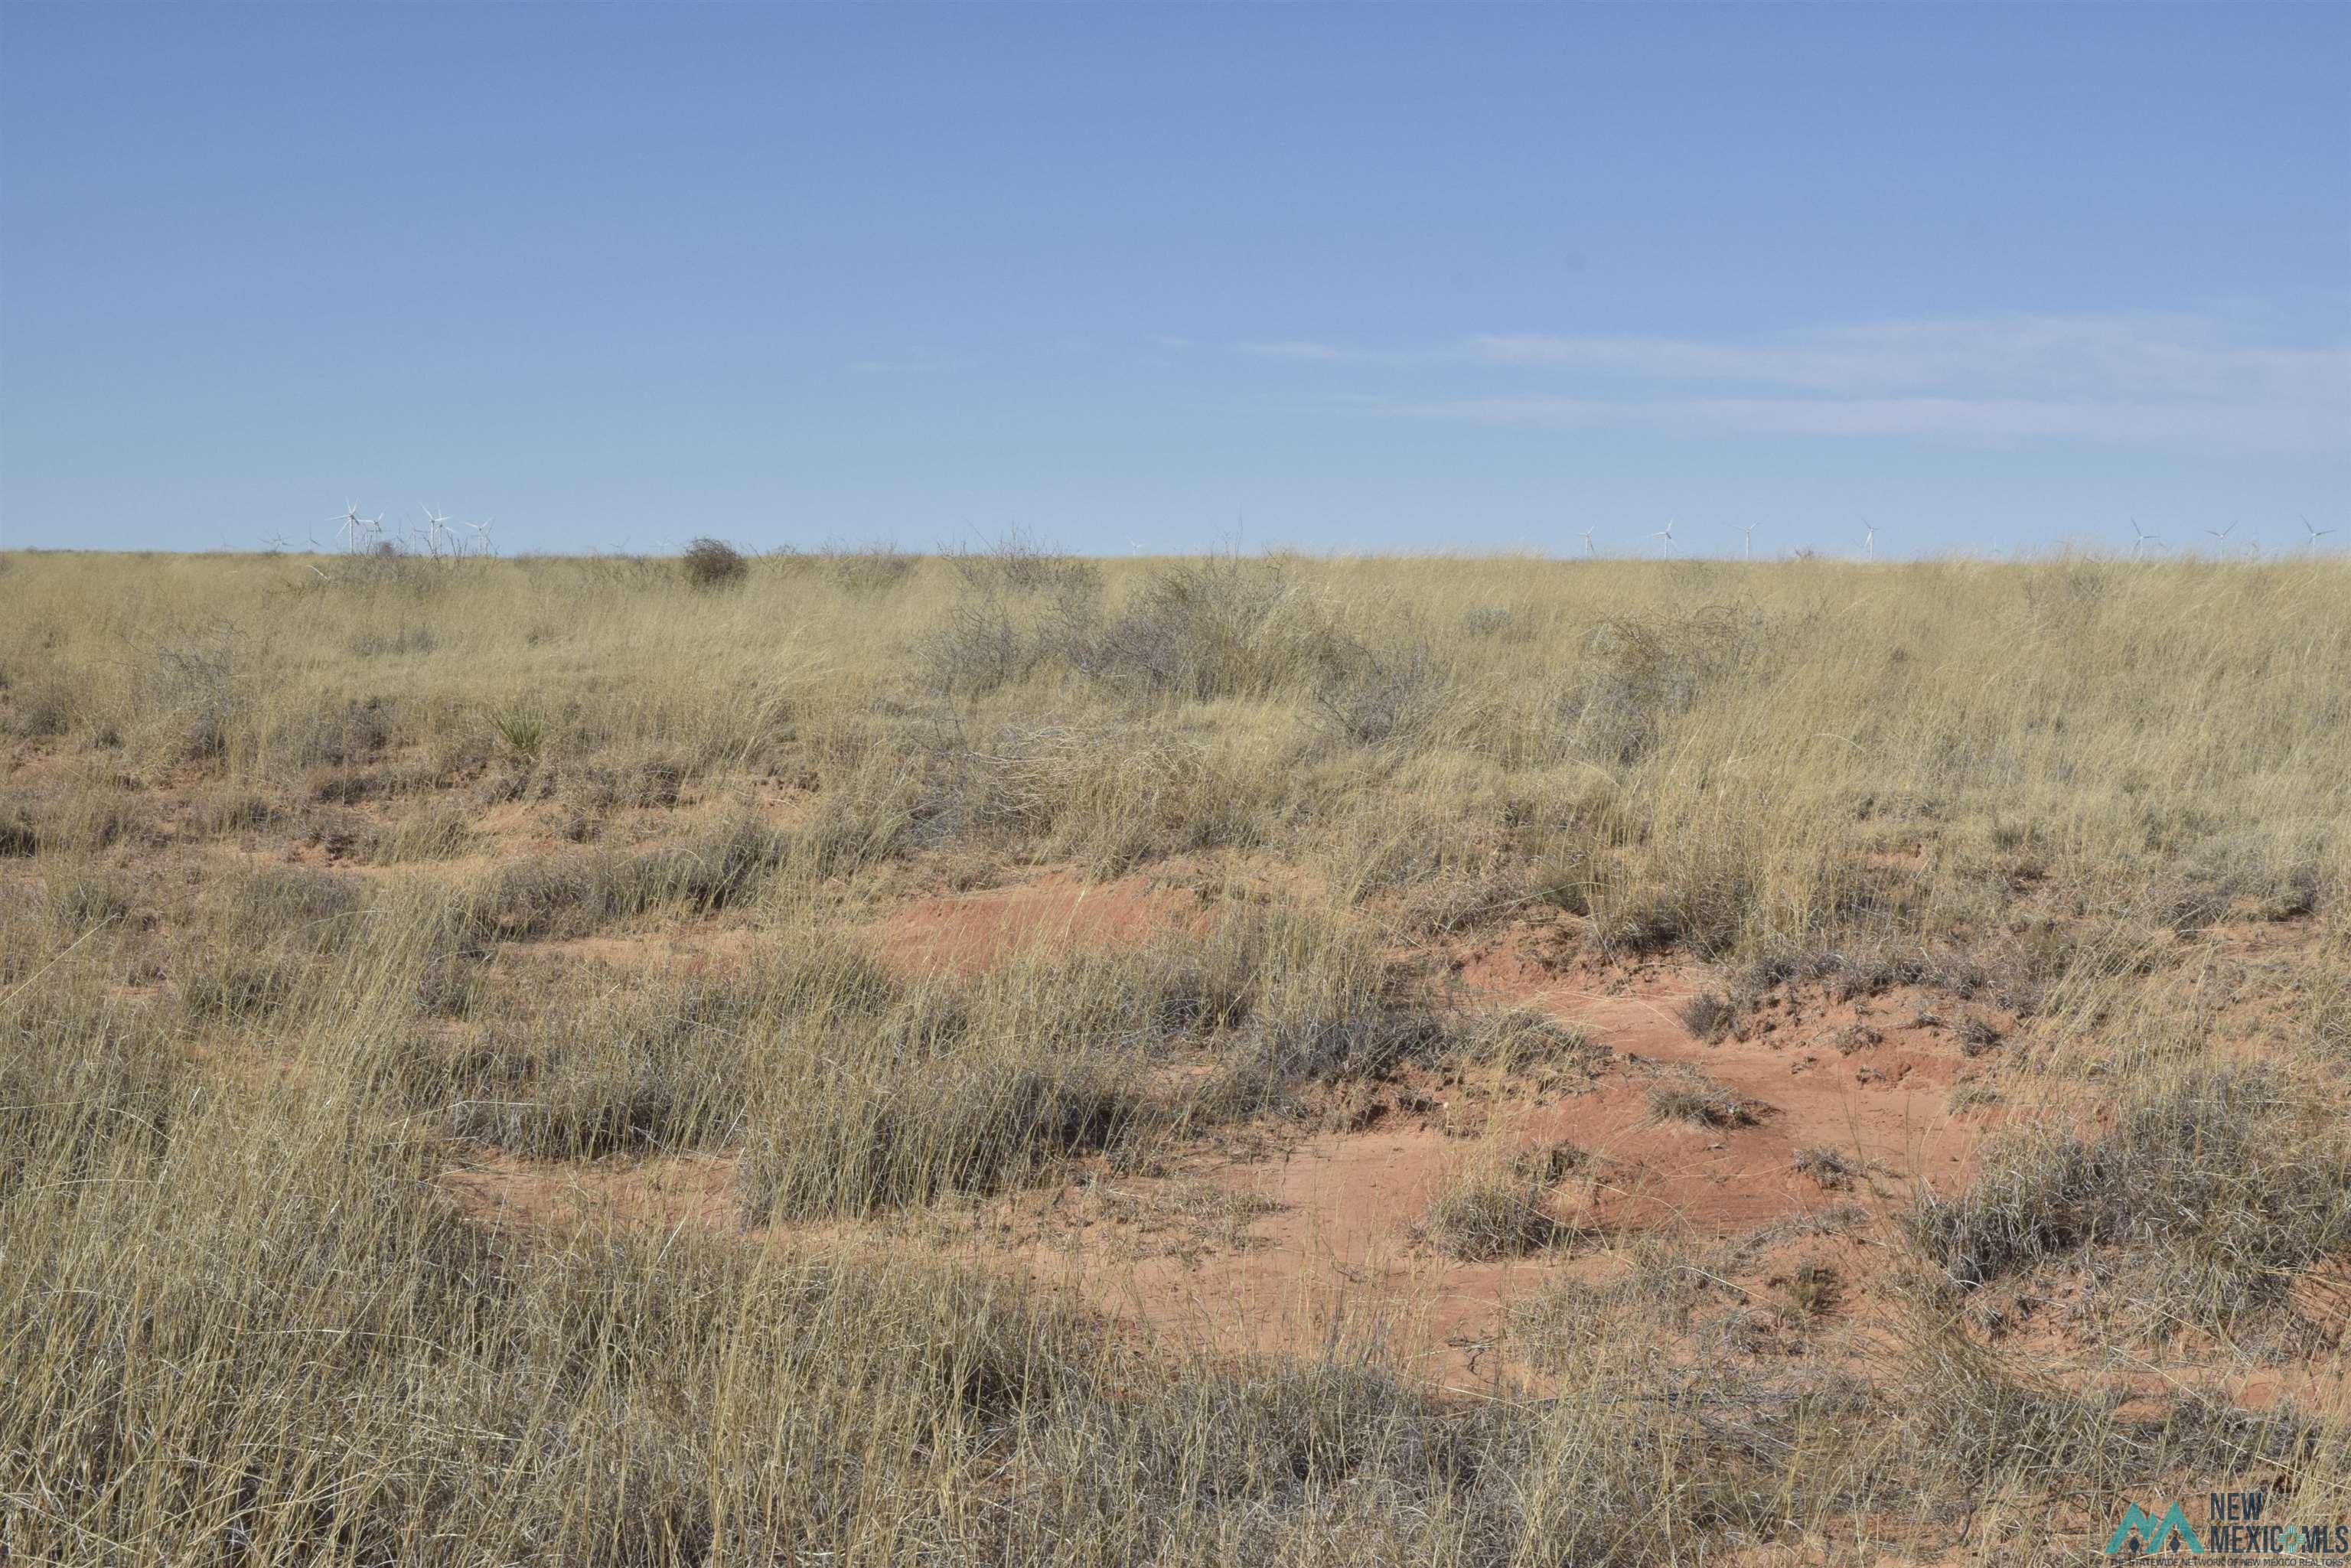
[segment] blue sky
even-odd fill
[[[911,549],[1019,528],[1078,549],[1176,550],[1225,541],[1353,549],[1600,549],[1708,551],[1856,550],[1865,518],[1888,555],[2128,541],[2131,517],[2176,546],[2225,526],[2273,550],[2351,513],[2351,5],[1404,6],[134,5],[15,2],[0,15],[0,543],[206,549],[332,535],[340,509],[495,517],[502,549],[653,549],[712,532],[757,547],[891,538]]]

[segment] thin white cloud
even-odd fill
[[[1424,399],[1347,398],[1337,406],[1374,414],[1552,430],[1625,429],[1685,434],[1941,437],[1970,440],[2053,438],[2125,444],[2181,444],[2255,452],[2320,452],[2348,446],[2341,411],[2256,403],[2101,402],[1980,398],[1677,398],[1623,400],[1518,394]]]
[[[1245,342],[1238,345],[1238,351],[1258,357],[1332,362],[1405,362],[1449,357],[1445,351],[1383,351],[1309,340],[1289,340]]]
[[[1309,342],[1245,345],[1247,351],[1294,360],[1449,367],[1449,381],[1468,370],[1511,371],[1574,380],[1573,393],[1460,394],[1350,400],[1350,405],[1401,415],[1562,428],[1617,427],[1856,435],[1888,434],[1978,439],[2050,437],[2115,443],[2191,444],[2257,450],[2351,450],[2351,344],[2286,346],[2241,340],[2237,317],[2147,313],[2103,316],[2012,316],[1870,323],[1749,341],[1614,336],[1486,335],[1406,355]]]
[[[862,358],[850,361],[847,367],[853,374],[872,376],[921,376],[972,368],[977,361],[967,356],[930,349],[917,348],[896,354]]]

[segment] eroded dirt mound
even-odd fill
[[[1681,1021],[1680,1006],[1703,988],[1700,974],[1667,965],[1632,974],[1523,958],[1463,966],[1474,1002],[1540,1010],[1588,1042],[1573,1071],[1516,1078],[1408,1073],[1326,1109],[1322,1125],[1266,1134],[1150,1177],[1108,1176],[1011,1204],[1008,1229],[1040,1271],[1068,1281],[1104,1309],[1219,1346],[1312,1353],[1336,1321],[1353,1320],[1409,1347],[1436,1376],[1455,1381],[1492,1366],[1508,1317],[1553,1281],[1608,1276],[1623,1246],[1656,1238],[1729,1255],[1739,1275],[1714,1281],[1734,1315],[1742,1299],[1767,1304],[1760,1322],[1782,1322],[1789,1311],[1850,1322],[1872,1310],[1870,1284],[1895,1218],[1921,1181],[1957,1187],[1993,1119],[1951,1092],[1984,1064],[1902,996],[1837,1004],[1818,997],[1781,1005],[1779,1027],[1708,1044]],[[1422,1233],[1431,1205],[1464,1170],[1515,1152],[1543,1153],[1563,1167],[1546,1197],[1556,1233],[1521,1256],[1466,1262],[1448,1258]],[[1827,1285],[1788,1287],[1795,1270]]]

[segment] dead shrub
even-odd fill
[[[1752,883],[1743,868],[1723,865],[1709,873],[1695,867],[1670,883],[1629,885],[1613,879],[1579,888],[1591,915],[1593,936],[1603,951],[1610,955],[1643,956],[1685,947],[1704,957],[1724,953],[1735,945],[1753,901]]]
[[[680,572],[689,587],[705,592],[740,585],[748,578],[749,563],[740,551],[726,541],[705,536],[691,540],[679,559]]]
[[[674,755],[656,754],[635,758],[564,766],[558,774],[556,794],[580,810],[604,811],[618,809],[667,809],[679,804],[689,771],[685,763]]]
[[[314,953],[344,946],[355,934],[352,924],[368,904],[366,883],[355,875],[304,867],[263,866],[223,881],[207,892],[206,907],[214,932],[227,939],[225,945],[250,947],[259,940],[288,944]]]
[[[1678,1011],[1681,1021],[1693,1036],[1708,1043],[1719,1043],[1729,1037],[1739,1018],[1740,1009],[1731,997],[1719,990],[1701,990],[1680,1005]]]
[[[247,952],[224,947],[186,948],[175,967],[181,1002],[191,1019],[201,1021],[245,1019],[281,1008],[294,998],[306,973],[299,962],[276,952]]]
[[[1326,650],[1312,690],[1319,715],[1343,738],[1358,746],[1412,745],[1424,739],[1439,713],[1444,694],[1426,643],[1408,641],[1380,648],[1334,636]]]
[[[307,711],[282,727],[273,739],[285,762],[293,767],[348,768],[380,759],[399,737],[401,716],[397,699],[381,695],[337,702]]]
[[[1963,1053],[1970,1056],[1978,1056],[1997,1048],[2005,1038],[1999,1028],[1980,1015],[1970,1012],[1961,1016],[1953,1030],[1960,1042]]]
[[[1755,1124],[1760,1119],[1763,1107],[1718,1082],[1694,1071],[1685,1070],[1666,1074],[1649,1091],[1648,1099],[1651,1119],[1659,1122],[1677,1121],[1699,1127],[1723,1129]]]
[[[674,908],[703,915],[747,899],[774,870],[799,852],[802,839],[769,828],[754,814],[746,812],[693,838],[623,855],[601,848],[513,864],[497,871],[479,887],[460,923],[475,940],[586,936],[608,921],[639,915],[657,908]]]
[[[2196,1067],[2169,1080],[2127,1089],[2096,1134],[2045,1124],[2004,1134],[1985,1154],[1973,1184],[1953,1198],[1925,1193],[1910,1222],[1920,1245],[1957,1285],[1973,1287],[2039,1262],[2095,1249],[2121,1249],[2150,1275],[2147,1294],[2179,1320],[2220,1327],[2284,1304],[2294,1274],[2314,1263],[2351,1253],[2351,1151],[2336,1129],[2271,1068],[2231,1064]]]
[[[83,868],[51,879],[45,889],[44,910],[56,927],[77,935],[129,921],[135,907],[133,888],[125,878],[101,868]]]
[[[1487,1261],[1524,1255],[1551,1247],[1568,1231],[1551,1208],[1550,1190],[1581,1157],[1570,1145],[1540,1151],[1519,1151],[1504,1160],[1475,1163],[1457,1174],[1414,1228],[1415,1238],[1447,1257],[1460,1261]]]
[[[1224,555],[1174,565],[1154,573],[1109,624],[1074,635],[1065,653],[1077,668],[1093,678],[1137,692],[1203,701],[1229,696],[1261,696],[1310,683],[1333,645],[1326,621],[1294,582],[1286,563],[1275,559]]]
[[[1834,1149],[1816,1145],[1798,1149],[1792,1159],[1792,1168],[1797,1173],[1810,1177],[1817,1186],[1829,1190],[1842,1190],[1850,1187],[1859,1168],[1844,1155]]]
[[[1074,588],[1081,593],[1099,591],[1100,572],[1092,563],[1064,555],[1017,528],[988,543],[946,554],[946,560],[969,591],[982,594],[1057,594]]]
[[[950,607],[943,623],[925,635],[915,648],[926,687],[940,696],[982,695],[1026,677],[1044,658],[1047,651],[1001,596],[985,593],[967,595]]]
[[[218,627],[207,632],[157,643],[149,647],[146,696],[162,712],[178,754],[188,760],[214,760],[227,750],[233,725],[241,717],[249,697],[241,636],[233,628]]]
[[[0,688],[0,731],[25,739],[50,739],[71,732],[81,703],[73,686],[60,674],[46,674],[38,677],[14,679]]]
[[[1564,743],[1570,754],[1619,766],[1631,766],[1658,748],[1673,721],[1688,712],[1710,688],[1747,669],[1763,645],[1767,626],[1759,612],[1743,605],[1709,606],[1678,620],[1619,619],[1604,622],[1587,637],[1580,664],[1562,706]]]
[[[979,696],[1018,682],[1050,664],[1078,668],[1098,635],[1102,615],[1101,574],[1089,563],[1044,555],[1006,551],[1002,546],[986,554],[951,557],[964,586],[943,622],[918,642],[914,650],[923,683],[935,695],[945,697]]]

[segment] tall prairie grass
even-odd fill
[[[0,612],[0,1558],[105,1563],[1427,1563],[1518,1564],[1997,1553],[2138,1490],[2291,1475],[2298,1518],[2351,1503],[2343,1429],[2327,1413],[2049,1373],[2001,1351],[1970,1309],[1984,1290],[2087,1260],[2127,1294],[2115,1351],[2195,1333],[2324,1367],[2330,1328],[2304,1299],[2351,1247],[2340,1082],[2351,1011],[2351,568],[2339,562],[1671,563],[1261,559],[1073,562],[1023,544],[946,559],[872,551],[751,559],[718,578],[658,560],[12,555]],[[1458,935],[1535,913],[1605,960],[1661,955],[1712,976],[1703,1032],[1720,1039],[1773,987],[1913,988],[2018,1021],[1982,1029],[2012,1114],[1972,1186],[1926,1195],[1897,1259],[1901,1317],[1860,1366],[1678,1354],[1715,1260],[1694,1238],[1643,1239],[1619,1280],[1561,1283],[1512,1312],[1516,1374],[1468,1389],[1432,1386],[1384,1336],[1339,1324],[1316,1356],[1231,1357],[1144,1340],[1007,1270],[945,1258],[907,1217],[1091,1166],[1135,1170],[1204,1130],[1290,1112],[1357,1076],[1535,1057],[1582,1042],[1448,993],[1430,952]],[[1196,906],[1114,952],[1027,952],[982,973],[908,974],[863,933],[894,897],[1048,863],[1191,887]],[[499,1218],[465,1203],[451,1170],[716,1154],[735,1162],[724,1226]],[[1486,1163],[1425,1218],[1438,1251],[1510,1257],[1560,1232],[1530,1166]],[[722,922],[749,935],[731,968],[580,967],[552,946]]]

